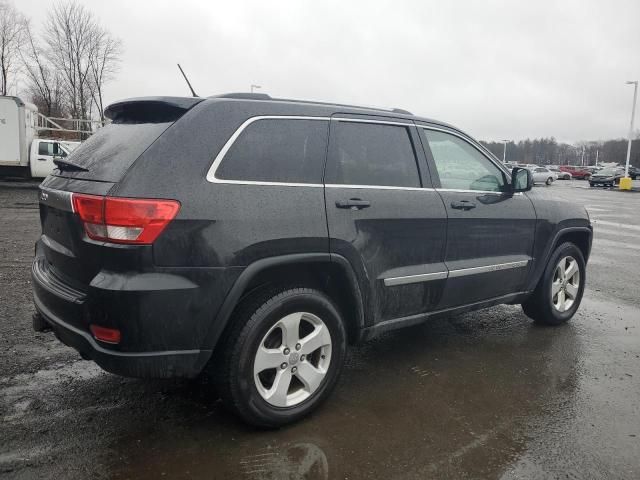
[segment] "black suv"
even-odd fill
[[[433,317],[506,303],[523,305],[525,313],[540,323],[557,325],[571,318],[579,307],[585,284],[585,265],[591,248],[592,230],[586,209],[531,190],[531,174],[525,169],[508,170],[480,144],[453,126],[401,111],[276,99],[260,94],[231,94],[208,98],[138,98],[115,103],[106,110],[112,122],[85,142],[42,183],[39,195],[42,229],[32,269],[35,306],[34,329],[52,328],[60,340],[112,373],[140,377],[212,377],[225,403],[247,421],[260,426],[278,426],[303,417],[327,397],[336,383],[348,344],[366,340],[381,332],[421,323]]]

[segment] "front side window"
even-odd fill
[[[420,187],[420,179],[412,142],[407,127],[381,124],[337,121],[332,129],[331,156],[327,174],[327,183],[354,185],[409,187]]]
[[[306,183],[321,184],[322,180],[328,132],[328,120],[288,119],[260,119],[248,125],[230,148],[216,172],[216,178],[226,180],[291,183]]]
[[[442,188],[450,189],[498,192],[504,191],[506,181],[503,173],[500,169],[468,142],[454,135],[444,132],[425,129],[424,132],[435,163]]]
[[[54,153],[53,143],[51,142],[40,142],[38,146],[38,153],[39,155],[52,156]]]

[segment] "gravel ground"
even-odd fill
[[[588,269],[588,287],[580,311],[569,324],[558,328],[535,327],[516,306],[501,306],[392,333],[351,350],[343,376],[331,399],[312,417],[288,428],[269,432],[250,430],[227,413],[206,388],[187,381],[150,381],[125,379],[105,373],[48,334],[34,333],[31,327],[32,304],[29,269],[39,225],[35,183],[0,181],[0,475],[4,478],[279,478],[640,478],[640,194],[586,188],[586,182],[572,181],[541,188],[585,204],[595,225],[595,241]]]

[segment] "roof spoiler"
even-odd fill
[[[204,99],[200,98],[176,97],[140,97],[122,100],[108,106],[105,111],[105,116],[115,123],[160,123],[174,121],[178,119],[191,108]]]

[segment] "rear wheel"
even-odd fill
[[[566,242],[558,247],[552,255],[534,293],[522,305],[525,314],[538,323],[548,325],[559,325],[569,320],[576,312],[580,304],[584,290],[586,275],[585,260],[580,250],[574,243]]]
[[[234,325],[210,368],[224,403],[248,423],[261,427],[277,427],[298,420],[311,412],[328,396],[335,385],[343,363],[346,350],[346,334],[338,309],[325,293],[309,288],[276,288],[263,291],[245,300],[232,320]]]
[[[545,181],[546,185],[551,185],[553,183],[553,179],[554,178],[550,177],[546,180],[546,183]]]
[[[589,174],[588,174],[584,176],[584,179],[588,181],[592,180],[591,179],[591,175]]]

